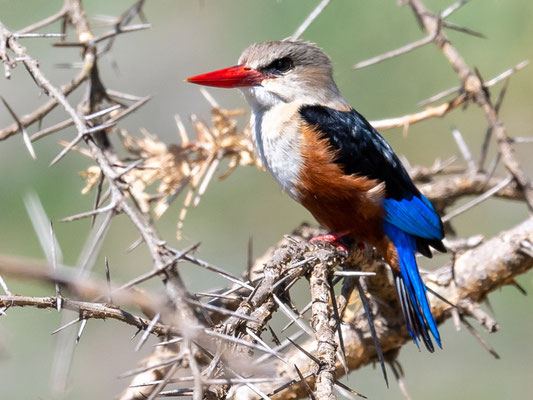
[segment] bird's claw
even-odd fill
[[[309,242],[313,243],[319,241],[326,242],[331,244],[334,245],[347,253],[348,253],[348,249],[346,245],[339,240],[341,239],[349,234],[349,232],[332,232],[327,234],[317,236],[310,239]]]

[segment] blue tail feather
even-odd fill
[[[412,195],[400,200],[390,199],[386,199],[383,204],[386,214],[386,221],[392,224],[406,232],[413,235],[428,239],[442,239],[442,224],[439,217],[434,208],[424,195],[419,196]]]
[[[431,313],[430,307],[427,298],[425,285],[422,280],[419,273],[415,257],[416,249],[417,251],[416,241],[413,236],[399,228],[385,221],[383,224],[384,231],[394,244],[398,254],[400,269],[400,273],[395,278],[399,296],[409,333],[417,345],[421,337],[429,351],[433,351],[433,345],[430,338],[428,330],[430,331],[439,347],[441,347],[440,337],[436,323]]]

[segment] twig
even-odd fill
[[[81,338],[81,337],[88,322],[88,320],[87,318],[83,318],[80,325],[77,336],[76,335],[75,343],[77,344],[80,342]]]
[[[50,222],[50,235],[51,249],[51,253],[52,265],[54,272],[57,270],[57,265],[58,261],[56,251],[56,239],[52,222]],[[62,307],[62,297],[58,283],[56,283],[55,286],[57,311],[60,312]]]
[[[486,200],[492,196],[497,193],[511,183],[513,179],[509,176],[498,184],[473,200],[456,209],[443,217],[442,218],[442,222],[448,222],[453,218],[465,212]]]
[[[329,301],[330,300],[328,284],[329,278],[329,269],[326,263],[319,262],[313,267],[310,277],[311,296],[313,301],[311,323],[317,344],[317,352],[320,363],[319,367],[316,373],[315,393],[317,400],[335,400],[336,398],[333,389],[335,381],[336,359],[336,353],[337,345],[334,337],[335,333],[330,322]]]
[[[476,330],[466,319],[462,318],[461,317],[461,321],[467,328],[467,329],[482,346],[493,356],[497,359],[501,359],[500,358],[499,354],[495,351],[495,349],[486,342]]]
[[[516,65],[516,66],[505,71],[499,75],[488,81],[484,82],[484,87],[489,88],[493,86],[499,82],[503,80],[507,80],[511,75],[517,72],[529,64],[529,60],[525,60]],[[442,92],[432,96],[429,98],[421,101],[416,105],[421,106],[434,102],[455,92],[458,92],[461,88],[461,86],[456,86]]]
[[[312,23],[322,12],[326,7],[329,4],[330,0],[322,0],[308,16],[295,32],[289,39],[293,41],[298,40],[305,31]]]
[[[160,313],[157,313],[154,317],[150,322],[150,323],[141,337],[135,349],[136,352],[139,351],[148,338],[150,334],[158,322],[161,315]]]
[[[371,58],[367,60],[359,62],[352,67],[354,69],[358,69],[370,66],[403,54],[405,54],[432,42],[438,33],[438,31],[436,31],[421,39],[406,45],[399,48],[377,56]]]
[[[463,58],[451,43],[444,33],[440,31],[434,40],[435,43],[443,53],[450,63],[460,78],[464,83],[465,91],[471,95],[479,105],[483,111],[489,125],[493,130],[498,143],[499,151],[502,156],[502,160],[510,173],[524,192],[530,211],[533,211],[533,187],[526,176],[515,157],[514,150],[509,142],[505,127],[498,117],[496,110],[492,104],[488,93],[485,89],[484,85],[478,75],[472,72]],[[410,0],[409,4],[420,22],[422,22],[426,32],[433,32],[436,30],[440,20],[437,16],[427,9],[422,0]]]
[[[407,127],[412,124],[420,122],[430,118],[442,117],[452,110],[466,102],[469,98],[463,94],[459,93],[454,99],[440,105],[428,107],[424,110],[420,112],[406,115],[401,117],[379,120],[370,121],[371,125],[377,129],[384,130],[399,127]],[[505,79],[517,72],[529,64],[527,60],[518,64],[514,67],[505,71],[491,80],[484,82],[483,88],[490,88],[500,81]],[[422,101],[417,105],[424,105],[438,100],[448,95],[459,91],[461,87],[457,86]]]
[[[95,44],[113,37],[116,37],[118,34],[138,31],[147,29],[151,28],[151,24],[140,24],[138,25],[133,25],[122,27],[118,30],[113,30],[105,33],[100,36],[96,37],[93,41]],[[56,45],[61,45],[61,43],[57,43]]]
[[[6,283],[2,277],[1,275],[0,277],[0,288],[1,286],[3,290],[6,295],[11,296],[12,294],[8,288],[7,284]]]
[[[491,125],[487,129],[483,142],[481,150],[481,154],[479,160],[479,164],[478,169],[483,170],[488,151],[489,146],[493,131]],[[497,101],[494,107],[496,112],[499,114],[500,109],[508,87],[509,81],[509,77],[505,81],[503,86],[499,93]]]
[[[383,353],[375,327],[374,321],[374,317],[366,296],[360,282],[358,278],[355,283],[358,290],[359,296],[362,302],[365,313],[368,319],[368,323],[374,344],[374,345],[378,360],[380,363],[384,379],[388,388],[389,386],[388,379],[386,371],[384,362]]]
[[[44,117],[58,105],[58,101],[56,95],[68,96],[72,91],[81,85],[89,76],[95,60],[94,55],[90,52],[86,52],[84,59],[84,65],[79,74],[75,76],[71,82],[64,85],[58,90],[54,88],[53,92],[46,91],[54,97],[30,114],[21,118],[20,122],[25,128]],[[0,22],[0,42],[8,38],[10,47],[17,57],[21,58],[28,69],[33,74],[35,71],[38,75],[34,78],[44,78],[37,65],[37,62],[29,58],[25,47],[21,46],[4,26]],[[1,130],[0,131],[0,140],[4,140],[19,131],[19,124],[15,123]]]
[[[24,143],[30,155],[33,159],[36,159],[36,155],[32,145],[28,134],[24,126],[20,120],[11,107],[1,95],[0,98],[12,117],[16,122],[19,128],[22,133]]]
[[[60,19],[65,17],[67,13],[67,8],[64,4],[61,9],[56,13],[36,23],[30,25],[18,31],[17,34],[26,34],[42,28],[55,22]]]
[[[66,128],[72,125],[73,125],[73,121],[70,119],[68,119],[43,129],[37,132],[30,136],[30,141],[33,142],[51,134]]]
[[[344,344],[344,341],[342,333],[342,320],[337,304],[337,300],[335,294],[333,283],[329,283],[330,295],[332,308],[337,332],[338,336],[338,341],[341,352],[340,353],[340,360],[347,375],[349,371],[346,362],[346,352]]]
[[[58,37],[63,38],[67,35],[66,34],[60,33],[15,33],[14,35],[17,39],[24,38],[56,38]]]
[[[114,319],[135,327],[143,329],[150,325],[151,321],[141,317],[136,316],[126,311],[114,306],[113,307],[107,306],[101,303],[95,303],[83,301],[72,300],[68,298],[62,298],[62,308],[80,313],[84,317],[81,319]],[[33,307],[41,309],[48,308],[57,309],[57,297],[36,297],[13,295],[0,296],[0,306],[13,307]],[[158,335],[164,335],[168,333],[170,328],[161,324],[154,324],[151,333]],[[68,326],[73,325],[70,322]],[[72,323],[80,321],[76,320]]]
[[[296,364],[294,364],[294,368],[296,371],[300,379],[300,381],[304,386],[311,400],[316,400],[316,398],[311,388],[304,377],[300,370],[298,368]]]
[[[401,117],[380,120],[372,121],[370,122],[372,126],[379,130],[384,130],[399,127],[407,128],[411,125],[430,118],[441,117],[445,116],[449,112],[461,105],[466,101],[466,95],[459,95],[448,102],[441,104],[442,105],[428,107],[421,112],[405,115]]]
[[[112,203],[107,205],[100,208],[81,213],[67,217],[64,218],[59,221],[62,222],[70,222],[81,219],[91,217],[97,215],[104,214],[109,212],[116,208],[115,204]]]
[[[439,15],[441,19],[446,19],[456,11],[470,1],[468,0],[460,0],[452,4],[447,8],[441,12],[440,13]]]
[[[471,153],[460,131],[455,127],[452,128],[452,133],[455,140],[462,155],[465,160],[470,171],[476,171],[476,166]]]
[[[440,211],[452,205],[460,198],[464,196],[481,195],[491,188],[500,184],[504,181],[504,178],[490,177],[487,174],[479,174],[457,175],[446,177],[434,182],[425,183],[419,186],[421,190],[433,203]],[[511,182],[494,194],[494,196],[507,199],[520,200],[524,199],[523,193],[515,183]]]

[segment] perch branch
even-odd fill
[[[490,293],[505,285],[512,285],[515,277],[533,268],[533,258],[524,249],[524,243],[533,243],[533,219],[531,218],[511,229],[505,231],[476,247],[461,254],[455,261],[455,282],[452,277],[452,265],[448,264],[424,276],[426,284],[433,290],[466,312],[487,298]],[[380,344],[385,354],[397,351],[406,343],[411,341],[409,335],[401,318],[397,302],[395,307],[380,304],[393,304],[397,301],[393,286],[383,281],[388,279],[382,262],[375,255],[373,267],[371,259],[367,259],[365,270],[373,268],[379,270],[377,275],[366,278],[373,297],[383,301],[376,301],[375,323]],[[378,360],[364,312],[359,307],[342,325],[348,367],[351,371]],[[292,363],[296,364],[303,375],[316,369],[316,363],[296,348],[286,353],[286,359],[292,360],[290,365],[276,361],[277,376],[297,378]],[[452,316],[449,305],[437,298],[430,295],[432,312],[439,324]],[[306,397],[307,392],[303,384],[296,383],[275,395],[277,399]],[[313,338],[303,343],[302,347],[312,354],[317,351],[317,343]],[[234,399],[239,400],[247,398],[250,393],[246,388],[242,387],[235,392]],[[277,387],[270,383],[258,385],[262,391],[271,392]],[[488,326],[485,313],[477,313],[481,325]],[[335,367],[337,376],[344,374],[344,369],[338,360]],[[490,324],[489,329],[494,329],[495,324]]]
[[[317,343],[316,353],[320,363],[316,366],[318,369],[316,373],[315,395],[318,400],[336,400],[333,390],[335,382],[336,351],[337,347],[335,336],[334,324],[331,320],[331,313],[329,308],[330,296],[329,283],[331,270],[331,266],[324,262],[320,262],[315,265],[311,271],[310,280],[310,284],[312,303],[312,310],[311,325],[315,334],[315,339]]]

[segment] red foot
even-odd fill
[[[328,234],[318,236],[314,237],[309,240],[311,242],[322,241],[330,243],[341,249],[346,252],[348,252],[348,248],[338,239],[340,239],[345,236],[346,236],[351,232],[347,231],[343,231],[345,232],[332,232]]]

